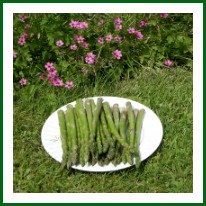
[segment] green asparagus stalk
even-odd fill
[[[58,110],[57,114],[58,114],[59,125],[60,129],[60,135],[62,148],[63,152],[61,165],[61,169],[65,168],[65,167],[67,164],[68,152],[67,135],[66,123],[65,116],[64,112],[62,110]]]
[[[93,109],[94,111],[93,116],[92,125],[91,140],[93,143],[96,133],[97,129],[97,125],[99,121],[99,118],[102,106],[103,99],[102,98],[98,98],[97,100],[97,104],[95,109],[95,111],[93,107],[93,103],[92,106],[92,111]]]
[[[122,148],[121,144],[117,141],[116,140],[115,151],[115,157],[112,161],[113,165],[115,165],[115,166],[121,163],[121,155],[122,149],[120,148]],[[113,113],[113,115],[114,123],[118,131],[119,131],[119,125],[120,117],[120,113],[118,104],[114,104],[112,109]]]
[[[133,109],[131,103],[132,102],[127,102],[126,105],[128,117],[129,126],[128,130],[129,132],[128,138],[129,136],[128,140],[130,141],[128,141],[130,145],[131,149],[132,148],[134,147],[134,143],[135,129],[135,119]]]
[[[84,160],[86,164],[89,160],[89,131],[87,118],[85,110],[82,99],[78,99],[76,102],[77,113],[77,117],[79,118],[81,123],[80,128],[81,132],[84,145]]]
[[[126,130],[127,120],[127,116],[128,116],[125,110],[123,110],[120,115],[120,132],[121,138],[122,136],[127,143]],[[123,148],[123,158],[122,156],[123,163],[126,163],[127,162],[132,165],[133,163],[130,150],[127,148]]]
[[[113,115],[115,127],[116,127],[118,131],[119,129],[119,125],[120,117],[120,113],[118,104],[114,104],[113,107],[112,112],[113,110]]]
[[[76,165],[77,161],[77,157],[78,157],[77,153],[78,148],[77,143],[77,136],[76,125],[74,113],[74,109],[72,105],[68,105],[67,107],[66,116],[65,114],[66,120],[67,134],[67,138],[69,150],[69,154],[67,166],[68,167],[72,165]]]
[[[90,99],[86,99],[85,102],[85,106],[88,123],[89,131],[91,134],[92,130],[92,121],[93,117],[91,104]]]
[[[81,132],[80,127],[81,123],[79,118],[77,116],[77,109],[75,106],[74,111],[75,120],[77,129],[77,134],[78,150],[79,153],[78,154],[79,159],[77,159],[77,163],[75,164],[79,163],[82,167],[83,166],[85,165],[84,156],[84,145],[83,136]]]
[[[140,141],[141,133],[143,122],[143,120],[145,115],[145,111],[146,110],[143,109],[139,110],[139,111],[137,115],[136,122],[135,142],[136,147],[137,145],[137,152],[138,150],[137,154],[139,155],[136,155],[135,160],[135,164],[137,168],[140,166],[141,162],[139,149]]]
[[[90,149],[92,161],[91,162],[93,167],[98,161],[98,154],[97,143],[93,140],[95,140],[95,136],[94,139],[92,135],[91,136],[91,131],[90,133]],[[93,99],[90,99],[90,103],[92,112],[92,117],[94,117],[96,106],[96,105]],[[93,131],[93,127],[92,125],[92,130],[90,130]],[[92,121],[93,123],[93,118]]]
[[[103,130],[103,131],[105,135],[107,143],[108,141],[109,147],[107,155],[107,157],[110,161],[111,160],[114,158],[115,154],[115,141],[114,141],[110,132],[108,129],[108,127],[104,111],[103,110],[100,116],[101,122],[101,123]]]
[[[128,149],[130,149],[129,145],[125,140],[125,139],[121,137],[116,128],[114,123],[110,109],[109,103],[108,102],[104,102],[103,105],[103,106],[105,113],[106,118],[110,131],[116,139],[117,140],[119,141],[122,146]]]
[[[101,140],[100,129],[100,128],[98,125],[97,132],[96,140],[97,142],[98,153],[100,156],[103,152],[103,148]]]
[[[108,142],[103,130],[102,124],[101,123],[99,124],[100,134],[102,145],[103,149],[102,147],[103,151],[103,153],[106,153],[108,150],[109,146],[109,142]]]

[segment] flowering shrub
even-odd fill
[[[126,75],[130,77],[140,68],[145,67],[154,67],[170,68],[177,65],[182,66],[182,65],[191,67],[192,53],[192,14],[169,14],[166,13],[162,14],[14,14],[14,49],[13,53],[14,65],[14,81],[19,85],[24,86],[31,82],[42,81],[46,81],[53,86],[67,89],[71,89],[81,84],[93,84],[96,76],[102,77],[106,76],[111,79],[120,80]]]

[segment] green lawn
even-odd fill
[[[193,178],[192,169],[193,165],[192,158],[193,151],[192,147],[193,143],[192,136],[192,72],[188,71],[183,68],[159,69],[149,69],[145,68],[137,73],[133,79],[127,80],[117,83],[105,80],[97,80],[94,87],[85,86],[80,88],[78,87],[71,91],[61,88],[53,88],[44,83],[37,83],[37,85],[30,85],[14,92],[14,188],[14,192],[100,192],[128,192],[133,193],[146,192],[192,192],[192,186]],[[155,154],[143,163],[140,171],[137,171],[134,167],[114,173],[87,173],[76,171],[69,174],[67,170],[59,173],[60,164],[51,158],[42,147],[40,134],[44,123],[51,113],[61,106],[81,97],[97,96],[99,95],[118,96],[128,98],[139,102],[151,108],[161,119],[164,129],[164,135],[162,144]]]

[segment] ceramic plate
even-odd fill
[[[103,100],[108,102],[111,106],[116,103],[121,107],[125,107],[126,102],[130,101],[133,107],[139,109],[145,109],[145,114],[143,122],[140,143],[140,157],[142,161],[146,159],[153,154],[160,144],[162,140],[163,136],[163,128],[160,120],[156,114],[150,109],[142,104],[132,100],[124,98],[117,97],[101,96]],[[49,155],[57,161],[61,163],[62,157],[62,152],[60,134],[58,119],[57,112],[60,108],[61,109],[66,112],[66,105],[64,105],[49,116],[44,125],[42,129],[41,137],[42,143],[45,149]],[[115,171],[127,168],[132,166],[129,164],[124,164],[122,163],[116,166],[111,163],[105,166],[101,166],[97,164],[93,166],[87,164],[82,167],[81,165],[73,166],[71,167],[78,170],[92,172],[104,172]],[[87,97],[92,99],[96,102],[98,97]],[[74,106],[76,103],[75,101],[70,103]]]

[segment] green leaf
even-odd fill
[[[172,36],[171,35],[167,37],[167,41],[170,45],[173,41],[174,43],[174,40]]]

